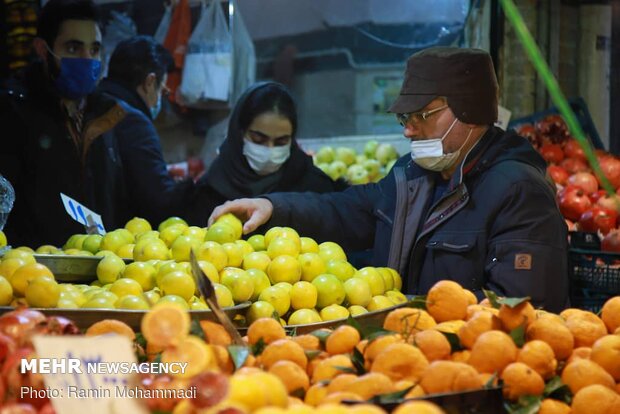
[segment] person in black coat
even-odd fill
[[[214,207],[226,201],[246,197],[254,197],[262,194],[285,191],[324,193],[346,189],[348,185],[342,180],[334,181],[314,165],[312,158],[300,148],[295,138],[297,127],[297,116],[295,103],[289,91],[283,85],[273,82],[262,82],[249,87],[239,99],[231,115],[227,136],[220,148],[219,154],[203,177],[199,179],[194,211],[191,220],[204,226]]]

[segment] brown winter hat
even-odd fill
[[[412,55],[408,60],[404,79],[399,96],[390,108],[388,112],[399,113],[409,113],[419,111],[439,95],[447,97],[449,106],[457,118],[462,122],[480,125],[492,124],[497,120],[498,112],[498,85],[492,61],[490,56],[485,50],[449,47],[434,47],[423,50]]]

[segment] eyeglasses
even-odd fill
[[[442,106],[428,111],[407,113],[399,113],[395,115],[399,123],[404,127],[411,122],[415,124],[419,124],[423,121],[425,121],[432,115],[448,107],[448,104]]]

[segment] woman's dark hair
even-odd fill
[[[256,117],[264,113],[273,112],[285,117],[291,122],[292,128],[292,135],[295,136],[297,125],[297,113],[295,103],[288,89],[283,85],[275,83],[271,83],[258,88],[248,97],[240,111],[239,122],[239,126],[241,130],[245,131]]]
[[[141,35],[120,42],[116,47],[110,59],[108,71],[108,78],[114,81],[122,84],[131,89],[134,89],[141,84],[149,73],[154,73],[158,84],[161,84],[164,75],[174,69],[174,62],[170,53],[152,37]]]
[[[92,0],[50,0],[42,9],[39,15],[37,26],[37,36],[45,40],[51,49],[58,34],[59,30],[62,23],[67,20],[80,20],[93,21],[99,25],[100,19],[99,9]]]

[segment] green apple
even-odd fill
[[[369,158],[374,158],[377,148],[379,145],[378,141],[374,140],[372,140],[365,143],[364,150],[363,150],[365,155]]]
[[[386,173],[390,171],[394,165],[396,163],[397,159],[395,159],[388,162],[385,168]]]
[[[398,154],[396,150],[393,145],[384,143],[379,145],[376,150],[375,157],[382,165],[386,165],[390,161],[398,158]]]
[[[335,156],[335,160],[338,160],[343,162],[348,166],[349,166],[355,163],[357,153],[352,148],[342,147],[338,147],[335,151],[336,155]]]
[[[366,184],[370,181],[368,173],[362,165],[354,164],[349,167],[347,171],[347,178],[350,183],[355,185],[360,184]]]
[[[327,174],[334,180],[335,180],[345,175],[347,171],[347,166],[344,162],[340,161],[333,161],[329,166],[329,168]]]
[[[319,150],[315,155],[315,161],[318,163],[328,163],[328,164],[334,161],[335,157],[335,152],[333,148],[329,146],[327,146],[319,149]]]
[[[381,165],[378,160],[372,159],[368,159],[370,160],[367,160],[362,164],[366,171],[367,171],[369,178],[371,181],[378,177],[380,173]]]
[[[366,155],[360,154],[356,156],[356,164],[363,164],[368,158],[367,159]]]
[[[331,164],[325,163],[320,163],[316,165],[316,167],[323,171],[326,174],[330,174],[328,173],[329,169],[329,165]]]

